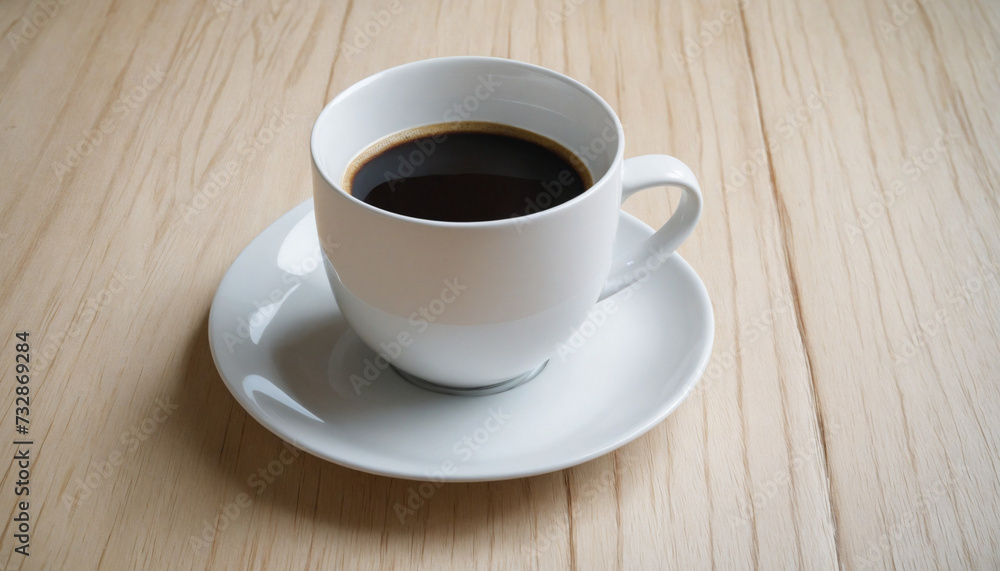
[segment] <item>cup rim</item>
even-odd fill
[[[610,179],[619,164],[623,163],[624,151],[624,131],[620,119],[610,105],[592,89],[571,77],[544,67],[514,59],[484,56],[448,56],[413,61],[382,70],[356,82],[342,91],[325,105],[313,124],[310,136],[310,149],[313,166],[327,184],[350,201],[372,213],[394,220],[432,227],[451,228],[491,228],[522,225],[529,221],[534,221],[553,216],[592,195]],[[583,193],[560,205],[534,213],[495,220],[463,222],[432,220],[403,215],[372,206],[349,193],[339,183],[332,181],[317,158],[317,131],[320,124],[338,102],[383,76],[401,69],[434,63],[442,63],[447,61],[484,62],[500,62],[548,76],[569,85],[597,102],[610,117],[614,123],[619,143],[614,158],[606,172]]]

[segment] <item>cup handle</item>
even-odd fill
[[[635,193],[646,188],[666,185],[680,187],[683,192],[677,209],[668,221],[650,237],[613,260],[610,272],[600,298],[602,300],[624,289],[641,278],[639,270],[644,267],[651,272],[660,266],[692,232],[701,214],[703,202],[699,184],[689,167],[676,158],[665,155],[646,155],[627,159],[623,163],[622,202]]]

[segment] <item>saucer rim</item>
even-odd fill
[[[254,236],[228,267],[220,280],[212,299],[207,327],[210,350],[215,368],[227,389],[244,410],[263,427],[287,443],[320,459],[348,468],[374,475],[409,480],[448,483],[468,483],[512,480],[552,473],[580,465],[610,453],[643,436],[673,413],[690,395],[701,379],[709,363],[714,343],[714,309],[704,283],[689,263],[675,251],[669,258],[676,257],[679,264],[676,270],[686,274],[696,287],[694,293],[706,311],[701,313],[703,325],[708,333],[703,340],[704,350],[680,386],[655,415],[651,416],[644,422],[622,432],[622,436],[590,451],[549,464],[541,464],[491,475],[455,474],[430,477],[425,473],[365,465],[318,448],[300,440],[287,427],[271,421],[258,411],[256,404],[249,402],[245,391],[237,390],[220,366],[216,347],[215,324],[223,288],[233,269],[244,256],[248,256],[257,240],[300,210],[304,212],[313,210],[313,199],[309,198],[285,212]],[[653,234],[654,230],[635,216],[620,209],[620,221],[634,226],[648,236]],[[508,392],[517,391],[517,386]]]

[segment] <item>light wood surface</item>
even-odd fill
[[[0,4],[0,241],[6,259],[0,277],[3,401],[0,427],[9,459],[15,456],[15,332],[31,332],[30,497],[17,497],[18,463],[12,459],[1,482],[0,565],[10,569],[260,568],[587,569],[994,569],[1000,566],[1000,340],[1000,4],[989,0],[611,2],[595,0],[477,2],[232,0],[164,2],[7,0]],[[338,91],[379,70],[416,59],[457,54],[492,55],[530,61],[567,74],[591,86],[618,111],[626,128],[627,156],[657,152],[676,155],[697,173],[705,193],[704,218],[680,251],[704,279],[715,307],[716,333],[712,361],[696,392],[660,426],[614,453],[564,472],[515,481],[444,486],[412,518],[400,523],[393,509],[416,483],[363,474],[300,453],[259,493],[249,478],[282,455],[282,442],[247,415],[228,393],[212,363],[206,333],[208,308],[218,281],[239,251],[271,221],[311,195],[307,134],[317,113]],[[666,221],[677,195],[646,191],[625,206],[653,226]],[[193,540],[242,494],[253,501],[202,546]],[[30,499],[30,557],[16,553],[17,500]]]

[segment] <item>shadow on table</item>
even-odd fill
[[[293,520],[296,528],[310,532],[293,535],[304,543],[349,531],[359,540],[381,542],[401,540],[419,534],[414,546],[436,541],[449,546],[467,537],[491,532],[491,527],[518,522],[509,529],[525,533],[523,554],[528,554],[553,540],[566,537],[570,510],[577,515],[570,490],[617,486],[606,478],[617,471],[615,454],[577,468],[531,478],[483,483],[436,483],[405,480],[373,475],[340,466],[293,449],[251,417],[231,395],[216,370],[209,348],[207,314],[188,343],[186,371],[178,387],[180,434],[195,456],[193,470],[220,483],[206,489],[221,489],[218,514],[253,512],[250,526],[276,526],[275,519]],[[220,518],[208,535],[225,532]]]

